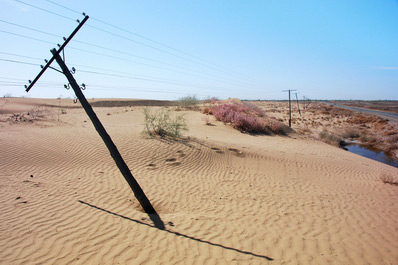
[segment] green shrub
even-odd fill
[[[197,108],[199,101],[196,97],[197,96],[187,96],[179,99],[179,104],[182,108],[189,109],[193,109]]]
[[[186,122],[183,116],[179,115],[174,118],[174,119],[170,117],[170,112],[163,109],[161,109],[155,112],[151,112],[150,108],[144,108],[145,127],[143,133],[144,133],[150,136],[155,136],[176,138],[181,137],[182,131],[187,130]]]

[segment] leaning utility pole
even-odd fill
[[[59,54],[70,40],[87,20],[90,17],[86,16],[68,39],[64,39],[65,43],[57,50],[56,49],[50,50],[53,56],[42,69],[38,76],[30,83],[29,87],[26,87],[27,93],[48,67],[54,69],[50,65],[54,60],[58,63],[62,70],[63,71],[56,70],[64,74],[68,80],[70,85],[73,89],[82,106],[89,117],[98,133],[104,142],[120,171],[130,186],[135,196],[146,213],[155,215],[157,216],[150,216],[157,228],[164,229],[164,224],[157,215],[156,211],[153,207],[138,183],[133,176],[114,143],[99,120],[91,106],[88,102],[81,90],[81,88],[77,83],[70,71],[62,59]]]
[[[290,90],[284,90],[281,92],[288,92],[289,98],[289,127],[291,127],[292,120],[291,109],[291,93],[292,91],[296,91],[297,90],[292,90],[288,89]]]

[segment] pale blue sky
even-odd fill
[[[78,82],[87,84],[85,93],[88,98],[112,97],[123,98],[176,99],[188,95],[195,95],[201,98],[216,96],[222,98],[235,97],[243,99],[285,99],[288,95],[281,90],[297,89],[300,98],[304,96],[314,99],[398,99],[398,0],[275,1],[222,0],[182,1],[147,1],[41,0],[0,0],[0,95],[40,97],[73,97],[73,91],[62,88],[67,79],[61,74],[49,69],[41,78],[41,82],[27,94],[22,86],[39,73],[41,67],[24,63],[44,64],[43,60],[51,57],[50,50],[58,43],[62,43],[62,36],[68,37],[78,24],[72,20],[84,18],[78,12],[85,12],[91,17],[66,48],[66,64],[77,69],[75,76]]]

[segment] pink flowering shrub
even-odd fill
[[[267,128],[262,120],[254,116],[244,115],[243,115],[239,113],[234,113],[231,123],[234,128],[239,130],[243,132],[254,133],[268,133],[268,132]]]
[[[256,106],[252,104],[248,103],[242,104],[223,104],[212,106],[210,113],[214,116],[216,120],[231,124],[234,128],[240,131],[255,134],[268,134],[272,133],[285,135],[290,131],[289,127],[274,119],[268,118],[263,110]]]

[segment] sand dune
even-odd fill
[[[382,172],[397,176],[397,169],[313,140],[306,140],[297,135],[287,137],[271,136],[253,136],[241,133],[221,123],[214,122],[215,126],[205,126],[200,112],[184,111],[189,124],[188,141],[169,141],[142,137],[143,115],[141,106],[94,108],[135,177],[156,209],[165,225],[165,230],[158,230],[142,209],[111,158],[108,151],[81,108],[67,108],[65,115],[60,113],[60,108],[46,107],[48,118],[26,122],[11,122],[6,118],[13,113],[27,111],[44,102],[31,99],[8,99],[0,103],[0,141],[1,145],[0,178],[1,213],[0,218],[0,264],[7,264],[398,264],[398,187],[381,182],[379,177]],[[54,100],[46,105],[69,106],[70,102]]]

